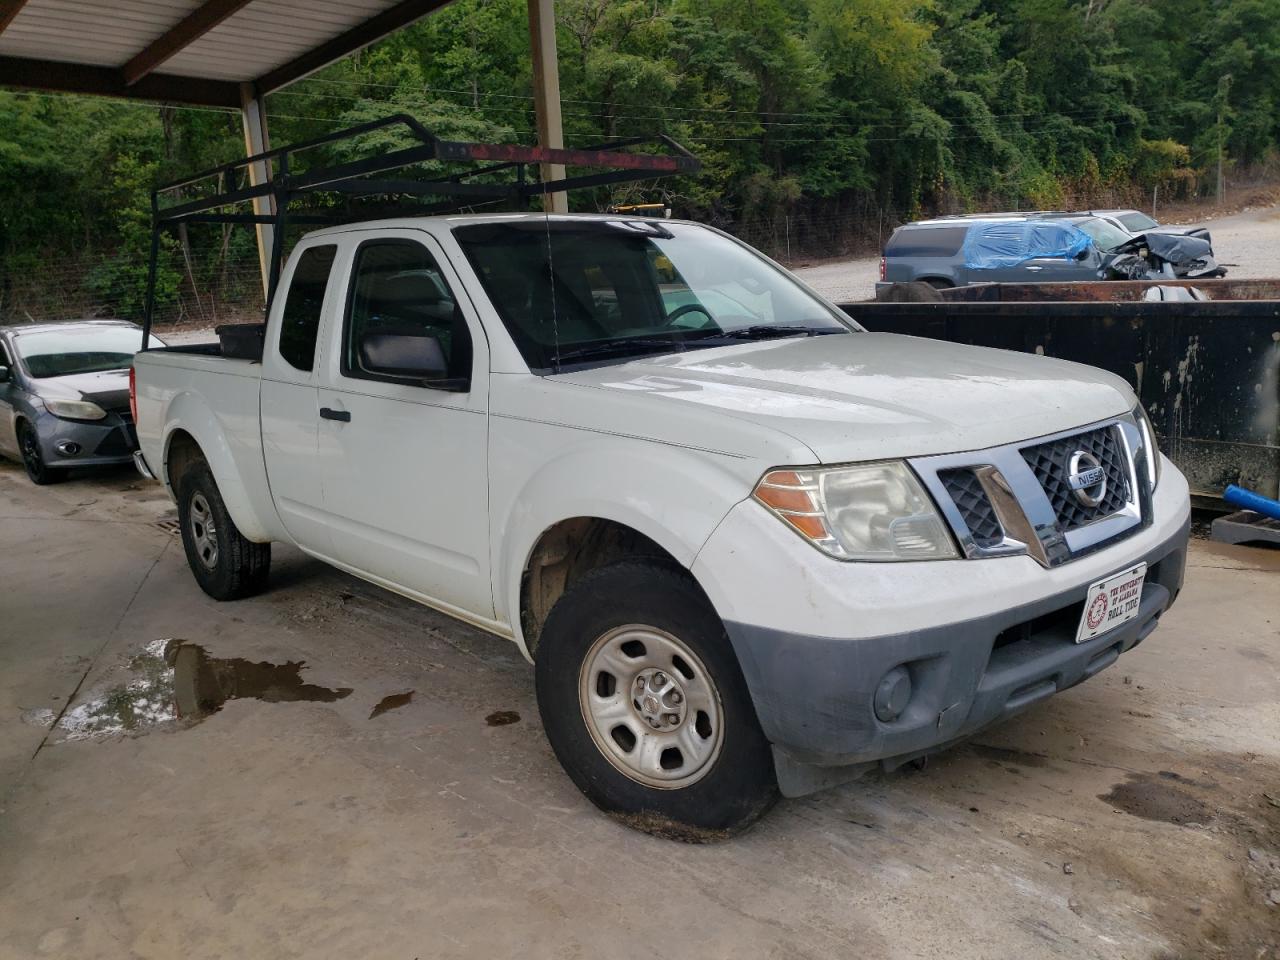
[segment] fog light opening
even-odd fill
[[[880,682],[875,692],[873,705],[876,717],[882,722],[889,723],[899,718],[907,706],[912,694],[911,678],[907,667],[899,665],[887,672]]]
[[[68,457],[73,457],[79,455],[82,449],[81,445],[74,441],[68,440],[64,440],[57,443],[56,448],[60,455]]]

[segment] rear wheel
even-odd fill
[[[30,480],[36,485],[45,485],[62,481],[66,476],[66,469],[50,467],[44,460],[40,447],[36,430],[25,420],[19,424],[17,432],[20,451],[24,467]]]
[[[732,835],[753,823],[777,800],[777,789],[770,748],[761,731],[745,683],[719,618],[689,576],[656,561],[621,561],[592,572],[569,589],[554,606],[543,629],[535,657],[539,710],[550,742],[567,774],[593,803],[630,826],[674,839],[701,842]]]
[[[260,592],[265,588],[269,572],[271,553],[270,543],[260,544],[248,540],[239,531],[226,508],[208,465],[202,461],[190,467],[181,477],[178,484],[179,520],[184,548],[189,566],[198,584],[208,595],[218,600],[240,599]]]
[[[924,281],[935,289],[940,290],[950,289],[954,287],[954,284],[948,280],[940,278],[930,278]]]

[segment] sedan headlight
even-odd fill
[[[825,468],[771,470],[757,485],[752,496],[820,550],[840,560],[897,561],[951,559],[959,556],[951,536],[929,497],[908,467],[900,461]]]
[[[1135,410],[1135,415],[1141,434],[1147,470],[1147,477],[1150,489],[1154,491],[1160,479],[1161,459],[1153,426],[1143,407],[1139,404]]]
[[[107,416],[107,412],[101,407],[95,403],[88,401],[60,400],[44,400],[44,405],[49,412],[61,418],[80,420],[101,420]]]

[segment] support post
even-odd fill
[[[254,84],[242,83],[240,87],[242,126],[244,132],[246,156],[256,155],[270,149],[269,134],[264,100],[259,94]],[[271,274],[275,230],[271,224],[260,223],[255,226],[264,298],[270,294]],[[271,177],[270,161],[259,161],[248,166],[249,185],[257,185],[268,182]],[[253,199],[253,213],[263,216],[274,216],[275,201],[273,195]]]
[[[538,142],[539,146],[558,149],[564,146],[559,82],[554,0],[527,0],[533,72],[533,88]],[[567,193],[554,192],[544,195],[545,210],[556,213],[568,213]],[[543,183],[563,179],[566,173],[563,164],[542,164],[540,168]]]

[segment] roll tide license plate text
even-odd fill
[[[1139,611],[1147,564],[1142,562],[1118,574],[1092,584],[1088,591],[1083,612],[1076,639],[1077,643],[1086,642],[1136,617]]]

